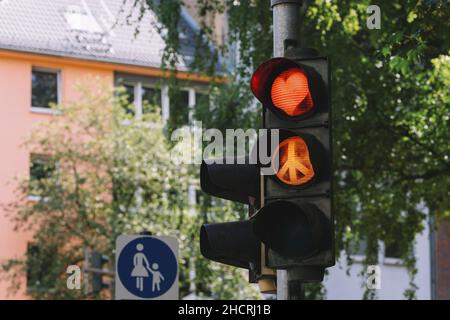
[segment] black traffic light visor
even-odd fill
[[[200,174],[201,189],[206,193],[223,199],[240,202],[245,204],[249,204],[249,197],[257,198],[259,193],[259,169],[257,164],[237,164],[235,160],[233,164],[227,164],[225,159],[220,163],[208,163],[203,161],[201,165]]]
[[[208,259],[225,264],[248,269],[250,263],[259,263],[260,244],[253,233],[252,220],[246,220],[241,221],[211,224],[205,224],[201,227],[200,234],[200,247],[202,255]]]

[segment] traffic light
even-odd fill
[[[263,106],[264,127],[270,131],[279,130],[279,143],[272,155],[272,173],[265,175],[261,187],[265,205],[252,217],[254,234],[268,249],[265,254],[267,267],[277,269],[288,269],[306,267],[314,267],[320,270],[316,279],[304,279],[322,281],[324,268],[334,265],[334,220],[332,208],[331,187],[332,168],[330,135],[331,124],[329,96],[329,73],[327,58],[315,56],[301,57],[295,54],[287,58],[272,58],[258,67],[251,78],[251,88],[255,96]]]
[[[211,260],[242,268],[251,269],[259,263],[259,257],[260,245],[253,232],[253,221],[249,220],[209,224],[205,224],[201,227],[200,234],[200,247],[202,255]],[[226,159],[221,161],[203,160],[200,171],[201,188],[206,193],[220,198],[238,202],[245,204],[255,204],[259,191],[259,170],[257,164],[239,164],[237,160],[227,161]]]
[[[86,288],[87,292],[92,293],[99,293],[101,290],[109,287],[108,283],[104,282],[104,275],[110,275],[111,272],[104,267],[109,261],[109,257],[98,252],[94,250],[85,250],[85,266],[84,270],[88,275],[88,283],[91,287]]]
[[[254,73],[251,80],[251,90],[263,106],[264,128],[269,130],[266,136],[260,136],[255,152],[260,156],[258,147],[262,144],[270,145],[270,164],[263,168],[261,158],[255,165],[246,161],[240,162],[235,159],[213,162],[206,160],[201,164],[200,177],[202,190],[213,196],[250,205],[248,220],[202,225],[200,233],[200,246],[203,256],[214,261],[252,270],[262,278],[271,274],[267,269],[309,269],[306,281],[321,281],[325,268],[334,265],[334,222],[331,195],[331,152],[330,135],[331,123],[328,85],[329,81],[328,60],[322,57],[294,58],[274,58],[262,64]],[[273,149],[272,144],[275,135],[277,144]]]

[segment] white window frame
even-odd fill
[[[137,82],[133,87],[134,87],[134,99],[133,103],[135,106],[135,117],[139,119],[140,118],[141,118],[143,113],[142,108],[143,110],[142,101],[142,84],[141,82]]]
[[[194,120],[194,115],[196,104],[196,90],[192,88],[189,88],[188,91],[189,96],[188,101],[188,118],[189,124],[192,124],[195,119]]]
[[[357,254],[355,255],[350,255],[351,260],[356,263],[362,263],[366,260],[366,256],[365,255],[361,255]]]
[[[198,204],[196,199],[197,197],[197,190],[198,188],[196,183],[195,182],[191,182],[192,183],[189,183],[187,192],[188,192],[189,215],[194,216],[196,213],[196,207]]]
[[[125,81],[121,84],[133,87],[134,93],[134,101],[132,102],[134,105],[135,117],[138,119],[142,118],[143,114],[142,94],[141,93],[143,88],[158,89],[158,87],[153,85],[144,83],[141,81]],[[161,111],[163,123],[167,120],[168,110],[168,103],[165,98],[168,92],[167,86],[163,86],[160,90],[161,98]]]
[[[169,86],[167,85],[162,85],[161,91],[162,90],[161,100],[162,116],[162,120],[164,124],[168,121],[170,114],[170,105],[169,90]]]
[[[61,70],[59,69],[51,68],[36,66],[32,66],[31,73],[31,77],[33,72],[33,71],[42,72],[55,73],[57,77],[57,99],[56,104],[60,104],[62,100],[62,81]],[[48,114],[59,114],[61,113],[57,110],[53,109],[49,107],[33,106],[31,100],[31,112],[35,113]],[[31,94],[30,99],[32,96],[32,84],[31,87]],[[32,76],[31,78],[31,85],[32,83]]]
[[[182,86],[177,90],[181,91],[185,91],[188,92],[188,106],[187,104],[188,112],[188,119],[189,125],[192,125],[196,119],[195,120],[194,116],[196,105],[196,97],[197,93],[202,94],[206,94],[205,91],[201,91],[203,90],[193,87]],[[167,120],[170,116],[170,103],[168,93],[168,86],[166,86],[168,103],[168,110],[167,117],[164,119]],[[210,101],[209,105],[211,108],[211,99],[209,95],[209,101]]]

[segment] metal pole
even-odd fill
[[[271,0],[271,5],[273,12],[273,57],[283,57],[286,49],[290,46],[299,46],[300,42],[300,9],[304,0]],[[300,299],[303,295],[302,284],[298,281],[292,282],[289,284],[287,270],[277,270],[277,300]]]
[[[299,46],[300,42],[300,9],[303,3],[303,0],[271,0],[271,4],[273,12],[273,46],[274,50],[273,53],[274,57],[280,57],[284,56],[285,50],[289,46]]]
[[[298,280],[291,280],[289,281],[288,282],[288,300],[304,300],[304,286],[302,281]]]
[[[288,300],[288,290],[287,271],[285,270],[277,270],[277,300]]]

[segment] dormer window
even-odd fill
[[[80,7],[76,5],[69,5],[63,15],[71,30],[86,32],[93,33],[104,33],[101,27],[98,23],[93,15],[89,12],[87,12]]]

